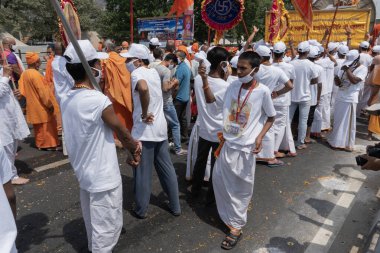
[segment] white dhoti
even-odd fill
[[[367,84],[365,84],[363,88],[360,92],[359,97],[359,102],[357,105],[356,115],[360,115],[360,114],[367,106],[368,100],[370,99],[371,93],[371,86]]]
[[[330,115],[332,115],[333,117],[334,111],[334,110],[336,98],[339,88],[338,86],[334,85],[333,87],[332,96],[331,94],[330,109]]]
[[[314,113],[314,117],[311,128],[311,133],[317,133],[317,134],[321,133],[322,127],[322,123],[323,121],[322,116],[323,106],[320,100],[320,104],[317,107]]]
[[[322,130],[329,130],[331,127],[331,98],[332,94],[330,93],[321,96],[320,101],[322,111]]]
[[[12,165],[12,179],[17,178],[18,178],[17,168],[15,166],[15,160],[18,147],[18,140],[14,140],[13,142],[5,146],[4,145],[4,149],[8,158]]]
[[[257,155],[257,159],[259,160],[266,161],[275,159],[275,154],[274,156],[275,148],[275,142],[274,131],[274,127],[272,126],[268,131],[264,137],[262,141],[262,148],[261,152]]]
[[[195,124],[192,130],[188,146],[187,162],[186,171],[186,180],[191,180],[192,178],[194,167],[195,164],[197,159],[198,145],[199,137],[198,130],[198,126],[199,125]],[[208,181],[210,177],[211,165],[211,159],[212,149],[209,154],[208,160],[207,162],[204,180]]]
[[[218,158],[217,158],[213,172],[213,184],[217,208],[220,217],[226,225],[239,229],[245,226],[247,222],[247,215],[248,207],[252,197],[254,184],[255,172],[255,164],[256,162],[255,155],[234,149],[228,147],[228,143],[225,143]]]
[[[335,148],[346,148],[353,149],[355,144],[356,126],[356,110],[357,104],[355,103],[336,101],[335,106],[333,129],[327,140],[330,145]]]
[[[287,123],[289,120],[289,115],[288,117],[289,111],[289,106],[275,106],[276,114],[275,120],[273,125],[274,131],[274,138],[275,142],[274,149],[275,152],[278,152],[283,139],[285,135]]]
[[[118,241],[123,224],[122,207],[123,198],[122,193],[122,183],[117,187],[107,191],[91,193],[82,189],[80,191],[80,196],[83,218],[85,223],[88,241],[88,249],[94,253],[111,253]]]
[[[296,154],[296,150],[291,127],[291,123],[289,119],[287,119],[287,123],[284,137],[280,145],[279,150],[289,151],[290,153],[295,154]]]

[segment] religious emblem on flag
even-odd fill
[[[77,10],[72,0],[61,0],[60,3],[61,3],[61,7],[66,18],[77,40],[81,40],[81,30],[79,18],[77,12]],[[61,20],[59,20],[59,26],[62,39],[63,42],[66,47],[70,42],[66,32],[62,24]]]
[[[269,38],[269,42],[271,43],[275,43],[281,40],[285,35],[288,29],[289,25],[289,19],[288,12],[285,8],[285,6],[283,0],[273,0],[272,7],[270,14],[270,25],[269,32],[270,30]]]
[[[203,0],[201,8],[201,13],[203,21],[212,29],[216,30],[216,36],[215,40],[217,43],[223,35],[223,31],[229,30],[233,28],[242,20],[244,9],[244,0]]]
[[[292,3],[295,9],[298,13],[309,28],[310,29],[312,29],[313,14],[312,7],[312,0],[291,0]]]

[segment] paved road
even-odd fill
[[[269,168],[263,165],[257,166],[254,196],[248,214],[248,223],[244,231],[244,238],[232,252],[274,253],[329,252],[334,253],[355,252],[362,247],[376,213],[380,208],[377,196],[379,187],[380,173],[361,171],[355,164],[354,156],[363,151],[367,142],[358,138],[357,153],[333,151],[323,143],[314,144],[308,149],[299,153],[299,157],[283,159],[288,164],[281,168]],[[31,169],[66,159],[61,153],[36,151],[32,146],[32,142],[29,138],[22,146],[17,162],[22,174],[32,179],[30,184],[16,188],[18,209],[17,225],[19,232],[17,243],[20,252],[86,252],[86,241],[85,229],[80,209],[78,184],[69,163],[38,173]],[[205,207],[201,200],[195,201],[189,198],[189,183],[185,181],[185,158],[172,157],[177,172],[180,189],[180,197],[183,214],[177,218],[168,213],[167,202],[155,175],[153,183],[153,191],[147,220],[138,220],[131,215],[133,205],[132,192],[132,170],[124,164],[125,154],[119,153],[123,181],[124,199],[124,228],[115,252],[222,252],[220,245],[225,229],[218,217],[215,207]],[[365,128],[359,128],[358,137],[363,137]]]

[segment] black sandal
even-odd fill
[[[231,233],[227,234],[225,238],[221,244],[221,247],[226,250],[230,250],[234,248],[237,244],[241,238],[242,237],[242,233],[241,230],[239,235],[235,235],[230,232]]]

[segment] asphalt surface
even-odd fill
[[[286,167],[270,168],[264,165],[257,165],[254,194],[248,213],[248,223],[243,232],[243,238],[232,252],[273,253],[329,252],[333,253],[354,252],[363,246],[375,215],[380,208],[378,196],[380,173],[363,171],[355,165],[355,156],[363,152],[368,142],[363,140],[366,128],[359,125],[356,152],[333,151],[323,142],[313,144],[306,150],[301,151],[297,158],[285,158]],[[70,165],[68,164],[37,173],[32,169],[54,162],[66,159],[61,152],[38,152],[33,146],[33,141],[29,137],[21,146],[16,163],[21,175],[32,179],[29,184],[16,187],[18,215],[17,220],[18,233],[17,246],[20,252],[86,252],[87,244],[85,229],[80,208],[78,183]],[[125,153],[119,151],[119,161],[123,180],[124,202],[124,228],[115,252],[224,252],[219,246],[227,229],[220,220],[214,206],[206,207],[201,199],[193,200],[189,195],[190,183],[185,180],[186,158],[171,156],[178,176],[182,216],[176,218],[168,212],[167,199],[161,188],[156,174],[153,181],[153,190],[147,219],[143,220],[136,219],[132,214],[133,204],[133,192],[132,169],[125,164]]]

